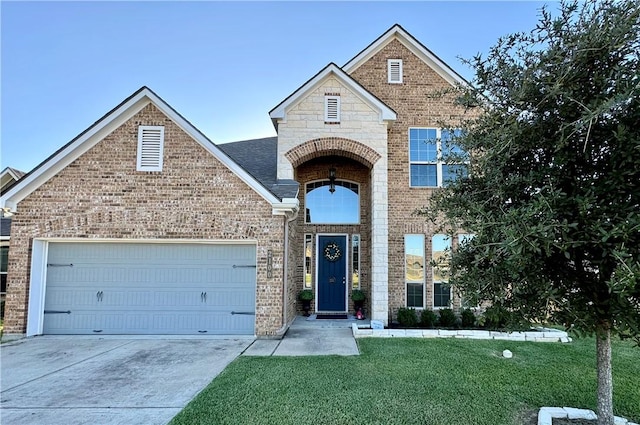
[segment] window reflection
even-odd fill
[[[357,184],[344,181],[335,181],[335,193],[329,191],[330,182],[327,180],[307,184],[305,201],[306,211],[306,222],[316,224],[359,224],[359,187]]]
[[[425,278],[424,271],[425,260],[424,247],[424,235],[413,234],[411,235],[405,235],[405,275],[407,303],[407,307],[414,308],[424,308],[424,282]]]
[[[312,252],[313,248],[312,243],[312,234],[305,234],[304,253],[305,251],[304,276],[304,289],[312,289]]]
[[[352,238],[352,289],[360,289],[360,235],[353,235]]]
[[[451,240],[447,235],[437,234],[432,237],[432,260],[438,265],[433,270],[434,298],[434,307],[449,307],[451,302],[451,289],[448,284],[448,271],[451,246]]]

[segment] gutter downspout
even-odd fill
[[[283,289],[281,301],[282,305],[281,314],[281,319],[282,327],[275,332],[274,339],[281,339],[287,331],[289,326],[286,319],[286,298],[288,287],[288,272],[289,234],[288,227],[290,223],[298,218],[299,206],[297,198],[289,198],[282,201],[289,201],[286,209],[274,209],[274,214],[281,214],[285,216],[284,225],[284,244],[283,267]]]
[[[288,271],[289,239],[289,232],[288,230],[289,224],[298,218],[299,209],[296,209],[294,213],[289,218],[288,214],[285,219],[284,228],[284,248],[283,271],[283,281],[282,306],[282,327],[277,332],[278,335],[285,333],[289,326],[287,319],[287,303],[286,305],[288,289]]]

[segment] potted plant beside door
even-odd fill
[[[305,313],[304,315],[307,317],[309,316],[309,312],[311,307],[311,302],[313,299],[313,294],[312,290],[308,289],[307,289],[300,291],[300,292],[298,296],[299,299],[302,303],[302,307]]]
[[[357,289],[352,290],[351,298],[353,302],[355,314],[357,318],[361,317],[364,318],[363,310],[365,297],[364,291]]]

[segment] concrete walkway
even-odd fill
[[[282,340],[257,340],[242,354],[246,356],[309,356],[338,355],[342,356],[359,355],[359,351],[351,329],[351,323],[365,324],[365,321],[357,321],[353,318],[341,320],[316,319],[314,314],[309,318],[300,316],[296,318]]]

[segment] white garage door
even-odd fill
[[[49,247],[44,314],[44,334],[254,334],[256,275],[256,247],[251,245],[93,243],[51,243]]]

